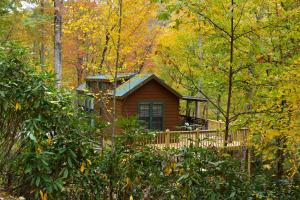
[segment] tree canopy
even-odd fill
[[[300,199],[300,88],[300,2],[293,0],[141,0],[14,0],[0,0],[0,139],[0,187],[14,195],[22,195],[30,199],[204,199]],[[108,125],[93,112],[87,112],[76,104],[79,100],[74,88],[84,83],[87,76],[100,73],[112,75],[113,91],[117,88],[117,72],[155,73],[183,95],[197,96],[208,100],[208,118],[224,122],[224,150],[192,146],[176,149],[160,149],[146,145],[145,141],[153,140],[156,136],[146,130],[134,119],[113,120],[113,127],[119,122],[124,134],[112,137],[112,148],[103,148],[104,130]],[[233,150],[228,150],[227,146],[231,138],[231,134],[242,127],[249,128],[249,147],[244,152],[252,152],[253,160],[246,161],[253,165],[249,176]],[[113,112],[117,109],[114,101]]]

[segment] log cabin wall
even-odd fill
[[[128,96],[123,100],[122,115],[125,117],[133,116],[137,115],[138,111],[138,104],[144,101],[163,102],[164,106],[163,125],[164,129],[175,130],[178,125],[179,127],[179,98],[172,93],[161,85],[155,80],[151,80],[142,86],[137,90]]]

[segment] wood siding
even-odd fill
[[[126,98],[123,101],[122,115],[125,117],[133,116],[137,116],[138,103],[145,101],[163,102],[164,106],[164,129],[175,130],[179,123],[179,98],[159,84],[156,80],[152,80],[147,83],[131,94]]]

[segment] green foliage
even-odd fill
[[[40,191],[54,194],[62,188],[65,179],[69,177],[72,171],[68,168],[76,168],[80,165],[82,157],[87,153],[85,146],[91,145],[89,140],[85,138],[87,134],[91,135],[97,127],[89,127],[90,121],[93,116],[86,115],[74,105],[75,100],[72,93],[65,90],[60,91],[55,88],[52,74],[37,74],[30,66],[30,64],[25,62],[26,56],[26,51],[14,44],[4,44],[0,50],[0,65],[2,72],[0,76],[1,80],[0,85],[0,114],[1,118],[0,129],[0,141],[1,145],[0,152],[1,170],[2,176],[7,176],[7,188],[13,190],[14,184],[20,182],[23,187],[18,187],[18,191],[24,194],[29,194],[33,193],[37,199]]]
[[[253,178],[248,177],[245,171],[241,170],[240,163],[228,154],[222,154],[216,150],[192,146],[179,149],[158,149],[145,144],[145,141],[153,141],[155,134],[147,132],[141,128],[135,119],[122,120],[118,123],[123,127],[124,134],[116,137],[114,148],[101,148],[101,138],[96,134],[100,128],[99,123],[96,119],[96,127],[90,127],[90,120],[94,116],[87,115],[80,109],[74,106],[75,99],[68,90],[56,90],[51,74],[37,74],[26,61],[26,51],[14,44],[6,44],[0,48],[0,66],[4,73],[0,74],[0,114],[1,119],[0,128],[0,145],[1,176],[8,190],[13,193],[25,196],[30,199],[163,199],[265,199],[269,198],[280,199],[298,199],[300,195],[300,189],[298,185],[290,180],[279,180],[269,176],[265,171],[257,170]]]
[[[169,18],[168,31],[161,40],[157,49],[157,63],[162,67],[162,72],[167,80],[175,82],[175,86],[181,89],[183,93],[196,95],[200,93],[208,99],[211,104],[209,118],[219,117],[223,120],[229,122],[231,129],[243,126],[250,127],[253,134],[253,143],[262,160],[272,168],[272,175],[292,179],[299,173],[299,148],[300,134],[299,80],[300,43],[299,38],[299,17],[300,3],[291,0],[281,1],[258,1],[252,0],[228,1],[212,0],[200,1],[188,0],[170,1],[166,0],[161,13]],[[235,47],[230,51],[231,43]],[[233,93],[228,93],[231,88]],[[228,96],[231,100],[229,105]],[[227,113],[230,119],[226,117]]]

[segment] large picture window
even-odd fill
[[[147,129],[152,130],[163,130],[163,105],[162,103],[152,102],[141,102],[143,103],[139,103],[138,110],[138,116],[139,120]]]

